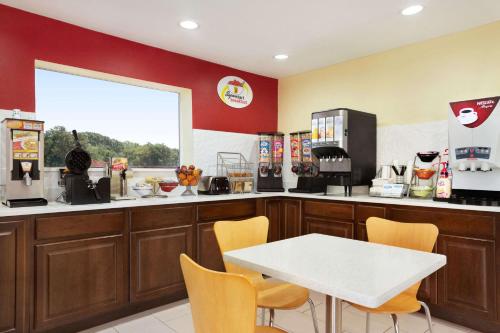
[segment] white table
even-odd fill
[[[318,234],[310,234],[303,236],[224,253],[224,260],[262,273],[286,282],[293,283],[327,295],[326,332],[341,333],[341,299],[371,308],[378,307],[446,264],[446,257],[440,254],[428,253],[389,246]]]

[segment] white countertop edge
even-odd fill
[[[224,253],[223,259],[233,263],[283,281],[294,284],[346,301],[371,308],[377,308],[413,285],[435,272],[442,267],[446,265],[447,260],[445,255],[436,254],[441,260],[422,272],[401,284],[394,287],[383,294],[373,298],[361,294],[344,292],[321,284],[315,281],[282,272],[257,264],[248,262],[232,256],[228,253]]]
[[[281,197],[344,202],[353,202],[423,207],[449,209],[473,211],[480,211],[500,213],[500,207],[467,205],[451,204],[429,200],[402,198],[404,199],[372,197],[365,195],[355,195],[351,197],[346,197],[342,195],[323,196],[315,194],[292,193],[286,192],[268,192],[266,193],[234,194],[224,195],[204,195],[188,196],[172,195],[167,198],[138,198],[134,200],[111,201],[111,203],[82,205],[73,205],[51,202],[46,206],[15,208],[9,208],[5,206],[0,207],[0,217],[19,216],[84,211],[141,207],[161,205],[168,205],[211,202],[218,201],[239,200],[260,198]]]

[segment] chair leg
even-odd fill
[[[313,302],[309,297],[308,300],[308,301],[310,308],[311,311],[314,328],[315,333],[319,333],[319,330],[317,316],[315,306]]]
[[[270,308],[272,309],[269,309],[270,314],[269,325],[270,327],[274,327],[274,317],[275,313],[274,309]]]
[[[392,319],[393,321],[394,329],[395,333],[399,333],[399,326],[398,319],[396,314],[391,314]]]
[[[370,314],[368,311],[366,314],[366,321],[365,332],[368,333],[370,332]]]
[[[427,305],[425,302],[420,301],[420,303],[424,309],[428,324],[429,329],[429,333],[433,333],[432,326],[432,321],[429,307]]]
[[[265,308],[261,308],[261,326],[265,326],[265,320],[266,310]]]

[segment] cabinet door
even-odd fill
[[[269,242],[276,241],[281,239],[280,234],[280,229],[282,218],[282,199],[266,199],[265,202],[265,214],[269,221],[268,240]]]
[[[25,225],[26,221],[16,221],[0,222],[0,332],[25,332],[25,312],[26,306],[25,297],[26,281],[24,280],[25,274]]]
[[[353,223],[347,222],[338,221],[326,219],[309,217],[304,217],[303,221],[304,223],[304,234],[317,233],[340,237],[348,238],[353,239]]]
[[[444,235],[440,235],[438,241],[438,252],[447,256],[447,265],[438,272],[438,300],[439,304],[459,311],[465,314],[477,315],[489,318],[494,319],[496,315],[495,308],[495,276],[494,269],[495,265],[494,256],[494,242],[490,241]]]
[[[34,321],[35,329],[47,329],[84,319],[90,316],[108,311],[118,307],[126,302],[126,278],[128,269],[125,264],[127,256],[124,250],[124,236],[119,235],[41,245],[35,246],[36,264],[35,307],[35,316]]]
[[[198,241],[197,248],[197,262],[204,267],[210,269],[218,271],[225,271],[223,262],[219,247],[216,239],[215,234],[213,227],[214,222],[210,222],[208,223],[202,223],[197,225],[197,237]]]
[[[301,232],[301,200],[296,200],[286,199],[282,201],[282,216],[280,232],[281,236],[280,239],[284,239],[289,238],[300,236]]]
[[[192,226],[171,228],[131,233],[131,265],[130,269],[131,275],[131,301],[137,301],[162,297],[178,297],[185,293],[185,286],[179,259],[180,253],[185,253],[192,258]]]

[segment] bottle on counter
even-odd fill
[[[436,197],[439,198],[443,199],[447,199],[451,197],[451,178],[448,172],[448,163],[446,162],[440,173],[439,177],[437,181],[436,190]]]

